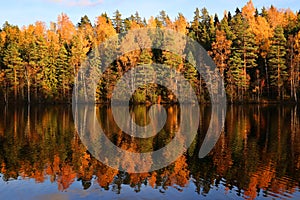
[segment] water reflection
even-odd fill
[[[172,165],[150,173],[132,174],[121,172],[103,165],[90,155],[75,130],[71,107],[65,106],[6,107],[0,107],[0,163],[2,182],[0,182],[0,197],[11,197],[11,195],[21,194],[29,198],[38,196],[44,197],[52,190],[52,194],[61,195],[60,191],[68,191],[64,195],[75,198],[77,193],[87,192],[81,197],[98,198],[101,192],[101,197],[111,198],[117,195],[126,199],[132,197],[148,199],[159,198],[173,198],[180,197],[188,199],[204,196],[211,199],[228,197],[233,198],[248,198],[253,199],[257,197],[278,198],[299,198],[300,166],[300,127],[299,108],[292,106],[258,106],[229,106],[227,111],[225,127],[214,149],[203,159],[198,159],[198,153],[210,121],[210,115],[211,109],[207,106],[200,107],[200,128],[195,140],[185,154],[175,161]],[[137,141],[124,134],[114,124],[110,108],[106,106],[97,106],[97,115],[102,127],[106,127],[106,135],[117,145],[125,149],[135,151],[148,151],[160,148],[171,140],[173,133],[178,127],[177,123],[180,110],[175,106],[167,107],[168,118],[167,123],[161,134],[151,139],[151,142],[144,140]],[[147,116],[144,111],[148,108],[141,106],[131,109],[139,119],[138,123],[142,124],[147,122]],[[26,190],[19,191],[27,185],[33,193]],[[48,189],[41,189],[41,186]]]

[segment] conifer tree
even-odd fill
[[[22,79],[23,79],[23,63],[19,49],[20,49],[17,43],[16,42],[12,42],[7,45],[7,46],[4,53],[3,62],[7,67],[7,77],[10,82],[14,92],[14,100],[17,101],[19,91]]]
[[[116,10],[114,14],[114,16],[112,20],[113,22],[114,27],[117,33],[121,33],[122,30],[123,32],[123,24],[121,16],[122,18],[122,16],[120,12],[118,11],[120,10]]]
[[[257,65],[256,61],[257,57],[257,50],[258,48],[255,39],[254,35],[250,30],[248,22],[244,19],[239,12],[232,20],[232,27],[234,35],[233,43],[232,48],[232,53],[233,55],[230,60],[234,67],[238,71],[232,73],[234,77],[234,75],[243,76],[238,78],[239,81],[238,85],[243,87],[242,96],[243,96],[245,91],[246,93],[249,88],[250,84],[250,76],[248,73],[248,69],[255,69]]]
[[[284,36],[284,32],[282,27],[281,26],[277,26],[274,31],[274,35],[271,39],[271,42],[270,51],[268,55],[269,72],[270,84],[273,86],[277,87],[277,96],[278,100],[282,100],[284,93],[284,83],[287,79],[288,74],[287,71],[285,56],[286,54],[286,40]]]

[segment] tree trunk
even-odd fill
[[[31,101],[30,96],[30,85],[31,87],[30,81],[28,76],[27,80],[28,78],[27,83],[27,101],[29,105]]]
[[[17,98],[17,79],[16,70],[14,67],[14,99],[16,102]]]
[[[267,92],[269,98],[269,83],[268,72],[267,61],[265,56],[264,60],[265,70],[266,81],[267,87]]]

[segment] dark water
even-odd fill
[[[74,127],[74,123],[71,106],[46,106],[24,107],[9,106],[0,108],[0,199],[78,199],[82,198],[97,199],[212,199],[300,199],[300,115],[299,108],[292,106],[229,106],[226,115],[225,128],[213,150],[203,159],[198,159],[198,152],[204,138],[210,119],[210,107],[201,107],[201,117],[199,133],[187,152],[168,167],[152,172],[140,174],[130,174],[113,169],[102,164],[90,154],[82,143]],[[148,148],[142,140],[133,146],[130,139],[114,125],[110,108],[100,105],[97,109],[98,119],[106,129],[106,133],[109,138],[123,148],[135,151],[140,148],[147,148],[142,151],[154,150]],[[151,145],[152,149],[159,148],[169,141],[177,126],[179,109],[175,106],[167,107],[168,119],[163,132]],[[141,121],[147,121],[144,105],[132,108]]]

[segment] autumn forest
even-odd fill
[[[173,19],[165,10],[145,19],[138,11],[127,17],[113,6],[114,14],[100,13],[94,20],[82,13],[76,22],[71,20],[71,14],[62,13],[49,24],[39,21],[21,27],[6,21],[0,29],[0,199],[80,199],[197,199],[204,197],[208,199],[266,199],[300,199],[300,11],[271,6],[257,8],[250,0],[246,5],[217,15],[204,8],[194,8],[190,20],[180,13]],[[130,105],[113,104],[113,93],[127,72],[138,67],[140,71],[124,82],[118,96],[123,97],[130,93]],[[136,137],[132,134],[139,131],[133,123],[141,126],[150,125],[156,134],[149,137]],[[138,157],[131,159],[130,153],[145,153],[159,151],[163,152],[160,156]],[[162,161],[168,160],[172,152],[178,151],[182,145],[185,150],[166,166]],[[208,142],[215,141],[214,145],[204,157],[199,156],[202,149]],[[202,63],[205,56],[209,56],[217,68],[212,69]],[[175,70],[188,84],[184,85],[172,80]],[[96,104],[89,106],[80,102],[82,96],[86,101],[91,95]],[[152,118],[160,114],[166,112],[166,121],[159,119],[150,124]],[[174,89],[183,90],[183,99],[191,104],[181,104],[179,95]],[[168,84],[162,85],[150,82],[153,77],[162,79]],[[129,154],[115,154],[112,144]],[[107,164],[102,160],[113,160],[119,168]],[[147,166],[142,173],[135,173],[138,166]],[[150,105],[161,104],[151,115]],[[175,139],[175,148],[163,149]],[[218,97],[223,101],[226,94],[227,105],[218,104]],[[131,122],[124,116],[124,110],[129,111]],[[219,77],[224,81],[224,89],[220,90]],[[197,53],[198,43],[206,50]],[[145,84],[134,86],[136,80],[141,81]],[[129,126],[128,132],[122,127],[123,123]],[[158,66],[169,66],[165,72]],[[200,66],[204,66],[201,73],[196,68]],[[180,37],[165,34],[169,31]],[[77,86],[82,80],[84,87]],[[194,138],[190,139],[188,134],[194,134]],[[189,83],[192,89],[186,92]],[[116,116],[121,116],[122,120],[118,121]],[[155,126],[164,123],[160,129]],[[187,140],[192,142],[185,147]],[[156,157],[162,158],[156,163]],[[211,95],[212,91],[219,95]],[[221,106],[213,106],[214,102]]]
[[[161,11],[158,16],[147,19],[143,19],[138,12],[127,18],[122,18],[121,14],[117,9],[111,18],[105,13],[96,18],[94,24],[87,16],[83,16],[77,24],[72,23],[66,13],[59,15],[56,22],[50,23],[49,28],[45,23],[38,21],[27,26],[19,27],[6,22],[0,30],[0,103],[60,103],[67,103],[71,101],[74,79],[79,68],[93,48],[98,46],[107,39],[117,34],[123,34],[127,31],[144,27],[170,29],[189,36],[201,44],[213,59],[225,83],[227,98],[230,102],[277,102],[281,101],[298,102],[300,94],[299,84],[300,80],[300,13],[274,7],[256,9],[250,0],[243,8],[230,12],[225,11],[223,16],[211,15],[206,8],[195,9],[194,16],[190,23],[180,12],[174,21],[170,18],[165,11]],[[116,80],[130,67],[134,67],[140,64],[158,63],[167,64],[184,74],[185,78],[191,83],[200,101],[209,101],[209,96],[205,88],[210,84],[204,82],[199,74],[184,58],[173,55],[168,52],[154,49],[147,49],[122,55],[115,61],[108,63],[110,67],[103,74],[105,78],[105,83],[99,81],[97,92],[99,102],[107,102],[110,98]],[[165,94],[169,92],[158,86],[141,87],[134,101],[139,103],[148,102],[169,102]],[[105,64],[105,53],[110,53],[99,49],[99,59],[95,61],[101,71]],[[179,47],[183,53],[192,60],[196,60],[196,56],[186,50],[185,44]],[[120,51],[116,45],[115,51]]]

